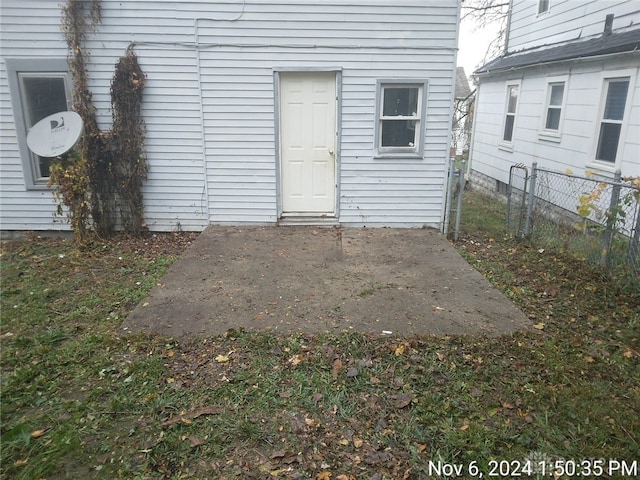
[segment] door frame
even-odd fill
[[[340,206],[339,202],[341,181],[340,182],[341,146],[341,138],[342,130],[341,126],[342,112],[342,67],[275,67],[273,71],[274,93],[274,127],[275,149],[276,184],[276,196],[277,216],[278,220],[283,219],[282,180],[282,173],[281,136],[280,121],[281,117],[280,106],[280,73],[331,73],[335,74],[336,87],[336,113],[335,126],[336,130],[335,149],[334,176],[336,184],[334,191],[335,196],[334,203],[334,218],[338,220],[340,212]],[[314,214],[310,214],[308,218],[325,218]]]

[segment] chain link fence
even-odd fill
[[[535,162],[530,173],[524,166],[515,166],[509,182],[507,226],[509,232],[516,236],[527,236],[537,245],[548,248],[559,248],[587,261],[600,264],[607,272],[628,275],[635,281],[640,279],[640,188],[629,179],[622,179],[618,171],[612,181],[537,168]]]

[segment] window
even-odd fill
[[[519,85],[507,85],[507,98],[506,102],[507,106],[505,116],[505,120],[503,134],[503,142],[512,143],[514,129],[517,104],[519,92]]]
[[[545,13],[549,11],[549,6],[550,0],[539,0],[538,3],[538,12],[536,13],[540,14]]]
[[[613,163],[616,163],[616,157],[621,134],[629,85],[630,81],[629,78],[619,78],[615,79],[609,79],[605,81],[606,98],[601,121],[596,152],[596,160]]]
[[[546,141],[560,142],[565,107],[568,89],[568,76],[556,77],[547,79],[547,87],[544,108],[541,114],[539,138]]]
[[[70,100],[70,81],[67,69],[67,59],[7,59],[6,62],[17,136],[19,145],[26,185],[27,189],[40,188],[46,188],[49,175],[49,167],[51,159],[37,156],[30,151],[26,144],[27,133],[32,126],[44,117],[57,112],[69,110]]]
[[[426,83],[392,81],[388,82],[378,82],[378,97],[376,134],[378,154],[382,156],[389,154],[407,156],[417,156],[422,155],[424,133],[424,119],[426,107]]]
[[[559,131],[561,118],[564,93],[565,86],[563,81],[559,83],[553,83],[549,85],[546,114],[545,130],[554,131]]]

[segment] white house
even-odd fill
[[[478,82],[473,135],[470,156],[473,183],[502,193],[508,180],[510,166],[517,164],[529,166],[535,161],[540,167],[557,171],[569,171],[583,175],[588,171],[611,179],[618,168],[624,176],[639,176],[640,170],[640,2],[633,0],[511,0],[506,53],[473,72]]]
[[[440,227],[444,212],[446,170],[451,133],[460,0],[225,0],[221,1],[101,0],[102,20],[88,37],[90,87],[101,128],[110,129],[111,115],[109,90],[115,63],[131,44],[147,77],[143,105],[149,173],[143,192],[146,225],[153,231],[201,230],[210,224],[330,223],[352,226]],[[1,154],[0,173],[1,226],[3,230],[60,230],[69,228],[53,212],[52,192],[47,187],[47,160],[32,155],[24,141],[30,127],[46,114],[70,108],[70,93],[73,87],[67,64],[67,47],[60,30],[61,3],[48,0],[2,0],[0,7],[1,54],[0,73]]]

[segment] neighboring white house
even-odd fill
[[[529,167],[535,161],[542,168],[584,175],[586,171],[596,172],[604,178],[612,178],[618,168],[624,176],[640,176],[640,4],[637,0],[511,0],[506,53],[474,72],[478,82],[473,135],[470,156],[473,183],[494,191],[503,192],[508,179],[510,166],[521,163]]]
[[[451,156],[462,155],[469,147],[471,129],[473,114],[474,93],[471,89],[464,67],[457,67],[456,71],[457,73],[456,80],[454,106],[454,111],[452,125],[452,133]]]
[[[146,225],[153,231],[201,230],[210,224],[330,223],[352,226],[440,227],[444,212],[446,170],[451,133],[460,0],[269,0],[177,1],[157,0],[102,0],[102,21],[88,37],[90,85],[101,129],[111,128],[110,87],[116,61],[132,43],[146,77],[143,105],[149,173],[143,192]],[[66,64],[67,47],[60,30],[61,2],[46,0],[2,0],[0,7],[1,56],[0,71],[0,173],[1,229],[6,230],[61,230],[69,227],[53,215],[54,205],[47,184],[47,160],[31,155],[24,141],[29,128],[46,114],[70,108],[71,78]]]

